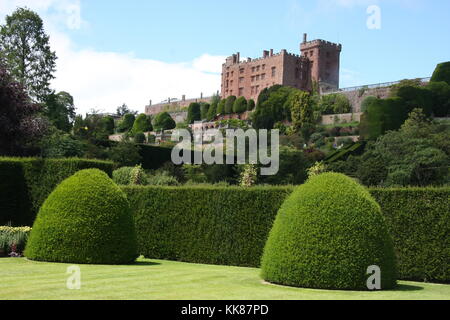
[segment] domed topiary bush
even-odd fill
[[[369,266],[378,266],[381,270],[381,289],[393,288],[396,284],[396,270],[394,250],[379,206],[366,189],[350,178],[338,173],[326,173],[312,178],[305,184],[297,188],[281,207],[267,241],[262,259],[262,278],[273,283],[291,286],[322,289],[368,290],[367,281],[370,276],[367,272]]]
[[[105,173],[97,169],[81,170],[64,181],[53,191],[41,207],[35,222],[26,247],[25,256],[30,259],[40,261],[89,264],[123,264],[132,263],[137,257],[137,242],[133,219],[130,210],[128,200],[122,190]]]

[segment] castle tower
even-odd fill
[[[304,34],[303,41],[300,46],[300,50],[303,57],[308,58],[310,62],[311,78],[312,81],[318,82],[321,90],[334,90],[339,88],[340,54],[342,50],[342,45],[333,43],[323,40],[319,40],[307,41],[307,34]]]

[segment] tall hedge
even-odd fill
[[[147,257],[198,263],[245,266],[258,266],[262,250],[278,209],[286,197],[291,192],[291,188],[277,187],[265,188],[207,187],[123,187],[129,198],[131,208],[135,215],[137,237],[140,253]]]
[[[135,216],[140,253],[150,258],[166,259],[202,263],[258,267],[264,246],[278,210],[288,195],[293,191],[293,187],[260,187],[245,189],[229,187],[123,187]],[[397,257],[399,278],[410,280],[444,282],[450,282],[450,236],[450,188],[422,188],[406,189],[368,189],[380,205],[393,241]]]
[[[91,168],[97,168],[112,176],[114,164],[112,162],[95,160],[77,159],[48,159],[26,158],[0,158],[0,225],[5,225],[10,223],[15,226],[31,226],[38,210],[47,197],[60,182],[80,170]]]

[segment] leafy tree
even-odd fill
[[[123,142],[118,143],[115,147],[111,148],[108,153],[109,154],[108,158],[117,163],[121,167],[134,167],[142,162],[142,158],[139,152],[139,147],[135,144],[131,142],[125,141],[121,141]]]
[[[172,118],[169,113],[165,112],[162,112],[155,116],[153,124],[154,128],[154,130],[158,131],[169,130],[176,128],[176,124],[174,120]]]
[[[114,134],[115,126],[115,122],[113,117],[111,116],[106,116],[102,118],[102,122],[104,129],[107,133],[111,135]]]
[[[187,122],[188,124],[192,124],[196,121],[200,121],[201,119],[201,107],[199,103],[191,103],[188,108]]]
[[[56,94],[52,93],[46,96],[44,100],[44,114],[56,128],[65,132],[69,132],[72,128],[72,125],[76,115],[73,97],[69,93],[65,92],[60,92]]]
[[[320,111],[324,114],[336,114],[351,113],[351,104],[349,100],[346,95],[340,94],[329,94],[327,95],[323,95],[320,100],[319,107]]]
[[[132,129],[132,134],[137,135],[135,134],[142,133],[152,131],[153,131],[153,127],[151,123],[151,118],[145,114],[140,114],[135,120]]]
[[[200,104],[201,108],[201,120],[204,120],[208,118],[208,113],[210,106],[210,104],[208,103],[202,103]]]
[[[250,111],[254,110],[255,106],[255,101],[253,99],[249,99],[251,100],[248,100],[247,106],[247,110]]]
[[[79,157],[84,157],[84,146],[81,141],[76,139],[72,136],[66,132],[59,130],[54,127],[51,127],[48,134],[40,141],[39,145],[41,149],[41,156],[45,158],[56,158]]]
[[[300,90],[285,86],[276,85],[262,91],[258,99],[258,102],[255,110],[252,116],[253,124],[256,129],[272,129],[276,122],[287,120],[290,120],[291,116],[290,105],[293,100],[293,92],[299,92]]]
[[[136,118],[134,114],[128,113],[123,116],[122,120],[119,124],[118,130],[120,131],[118,132],[128,132],[132,129],[135,122]]]
[[[222,99],[218,104],[217,110],[217,114],[222,115],[226,114],[225,113],[225,107],[226,99]]]
[[[233,112],[239,114],[244,113],[246,110],[247,112],[247,100],[244,98],[246,97],[240,97],[236,99],[233,105]]]
[[[212,103],[208,110],[207,116],[207,120],[210,121],[212,121],[215,117],[217,115],[217,111],[218,103]]]
[[[377,100],[378,99],[374,96],[368,96],[362,101],[361,106],[361,112],[367,112],[368,108],[373,102]]]
[[[225,114],[231,114],[233,113],[233,109],[234,103],[236,100],[236,96],[230,96],[226,99],[225,106],[225,111],[224,109]]]
[[[0,49],[11,72],[12,76],[20,82],[32,97],[42,101],[46,95],[50,94],[49,86],[56,68],[56,56],[55,52],[51,51],[49,44],[49,36],[45,33],[42,19],[34,12],[26,8],[18,8],[12,15],[6,17],[6,24],[0,27]]]
[[[444,63],[438,64],[431,78],[431,82],[445,82],[450,85],[450,62],[446,62]]]
[[[116,114],[120,117],[124,117],[126,114],[130,114],[137,115],[138,112],[130,110],[128,106],[125,104],[120,105],[122,106],[117,107],[116,112]]]
[[[47,130],[47,122],[38,115],[41,109],[40,105],[32,103],[29,97],[21,84],[14,81],[10,75],[4,67],[0,65],[0,155],[18,156],[23,155],[27,155],[28,150],[38,141],[40,140]]]
[[[432,108],[433,114],[437,117],[446,117],[450,115],[450,85],[445,82],[430,82],[427,87],[430,91],[432,96],[433,104]]]
[[[314,124],[313,113],[313,109],[311,101],[311,97],[309,93],[301,91],[296,92],[292,101],[291,108],[291,112],[292,122],[295,130],[299,130],[310,125]]]

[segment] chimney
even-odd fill
[[[304,33],[303,36],[303,43],[306,43],[307,41],[307,33]]]
[[[200,99],[203,99],[203,92],[201,92],[200,97]]]
[[[171,102],[171,98],[168,98],[168,102],[170,105]]]
[[[237,63],[240,63],[240,52],[238,52],[237,55]]]
[[[184,103],[186,99],[186,95],[182,95],[182,100]]]
[[[149,101],[149,106],[152,106],[152,100]]]
[[[270,55],[272,58],[273,55],[273,51],[275,50],[271,49],[270,50]]]
[[[269,55],[269,51],[265,50],[263,52],[263,58],[267,58]]]

